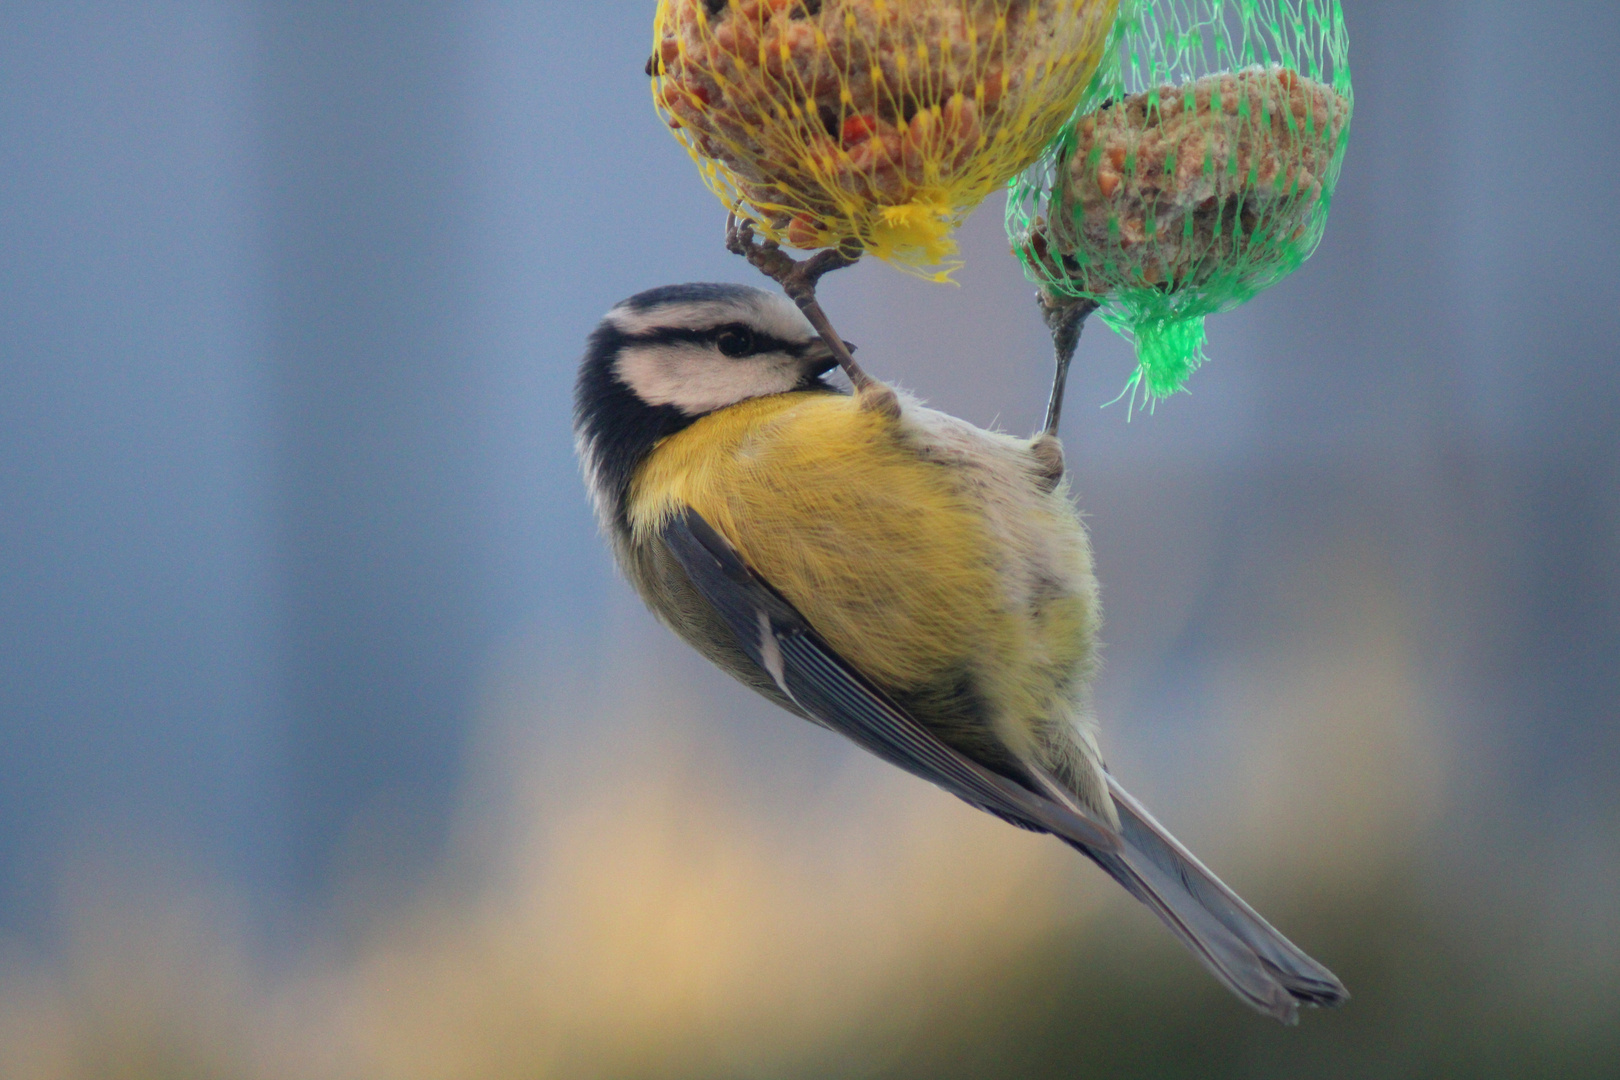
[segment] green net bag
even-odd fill
[[[648,65],[656,106],[699,164],[706,182],[731,210],[756,221],[767,238],[801,249],[854,245],[905,268],[943,279],[956,225],[991,192],[1032,163],[1068,118],[1099,65],[1119,0],[660,0],[655,17],[654,51]]]
[[[1203,360],[1204,317],[1237,306],[1296,269],[1320,242],[1346,146],[1353,103],[1346,31],[1339,0],[1124,0],[1107,54],[1076,115],[1037,163],[1013,183],[1007,216],[1008,238],[1048,304],[1095,303],[1106,323],[1135,342],[1139,365],[1126,391],[1152,402],[1176,392]]]

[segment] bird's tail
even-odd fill
[[[1299,1004],[1334,1006],[1348,1000],[1348,992],[1333,974],[1286,939],[1196,859],[1110,776],[1108,787],[1120,819],[1121,847],[1109,853],[1075,844],[1137,898],[1149,907],[1222,983],[1255,1009],[1288,1024],[1296,1023]]]

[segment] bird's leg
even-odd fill
[[[859,247],[840,247],[825,249],[806,260],[796,260],[782,251],[776,242],[767,240],[762,243],[756,239],[752,222],[729,213],[727,221],[726,244],[728,250],[745,258],[764,274],[781,285],[785,293],[799,308],[821,337],[849,378],[862,407],[898,417],[900,404],[893,390],[869,376],[854,359],[844,341],[834,329],[816,297],[816,289],[820,279],[829,272],[853,265],[862,256]]]
[[[1054,297],[1043,291],[1037,294],[1037,300],[1044,320],[1052,335],[1056,368],[1044,428],[1032,443],[1031,449],[1041,466],[1043,475],[1054,488],[1065,471],[1062,448],[1058,435],[1069,367],[1076,351],[1086,318],[1099,306],[1096,301],[1084,298]]]
[[[1055,359],[1055,372],[1043,433],[1056,436],[1059,428],[1069,368],[1078,346],[1086,318],[1099,307],[1096,301],[1084,298],[1053,298],[1043,292],[1036,294],[1043,318],[1052,336]]]

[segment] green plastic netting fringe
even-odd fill
[[[1107,325],[1134,341],[1139,365],[1121,395],[1151,403],[1176,392],[1204,359],[1204,319],[1237,306],[1292,272],[1314,251],[1323,234],[1348,139],[1353,102],[1346,30],[1339,0],[1123,0],[1108,50],[1075,115],[1038,162],[1012,182],[1006,224],[1012,247],[1050,302],[1090,299]]]

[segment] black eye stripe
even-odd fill
[[[683,342],[704,345],[713,345],[721,333],[732,330],[745,329],[753,336],[756,353],[778,352],[801,357],[815,342],[791,342],[766,333],[755,327],[739,323],[724,323],[701,329],[673,327],[663,327],[640,334],[628,335],[623,339],[629,344],[644,345]]]

